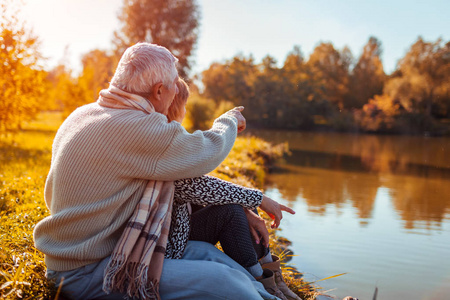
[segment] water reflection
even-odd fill
[[[331,204],[336,208],[338,213],[341,208],[350,198],[353,206],[357,209],[359,219],[370,219],[378,188],[382,185],[379,178],[376,174],[359,174],[351,172],[343,172],[334,170],[316,169],[310,167],[286,166],[281,170],[277,170],[271,175],[267,187],[269,188],[273,187],[277,188],[283,198],[289,201],[295,202],[298,197],[302,197],[308,205],[308,210],[321,215],[325,215],[327,209]]]
[[[394,207],[404,222],[405,228],[410,229],[414,228],[418,225],[422,226],[426,229],[438,229],[434,226],[440,225],[444,218],[448,218],[450,211],[450,181],[437,179],[422,179],[410,177],[387,176],[385,186],[390,189],[390,195]]]
[[[310,212],[324,216],[328,209],[336,209],[338,214],[344,203],[350,203],[355,208],[363,226],[370,222],[374,208],[376,196],[380,188],[386,188],[389,192],[390,200],[405,229],[438,230],[441,223],[450,214],[450,142],[450,138],[438,138],[360,135],[322,133],[268,132],[259,132],[258,135],[273,142],[281,142],[288,141],[292,153],[275,171],[270,177],[267,188],[276,187],[284,199],[294,202],[301,196],[307,204]]]
[[[436,295],[450,295],[450,290],[448,254],[450,250],[450,138],[438,138],[360,135],[325,133],[281,132],[269,131],[256,134],[275,143],[288,142],[292,154],[270,175],[266,192],[269,196],[293,207],[298,213],[293,216],[286,216],[282,224],[283,234],[292,241],[293,252],[299,255],[292,258],[292,263],[301,269],[310,281],[345,272],[345,276],[321,283],[325,290],[331,289],[337,300],[349,295],[364,299],[372,299],[375,286],[379,288],[378,299],[447,299]]]
[[[429,165],[421,163],[417,163],[411,162],[404,157],[398,157],[397,160],[392,160],[392,156],[385,155],[381,152],[373,151],[361,151],[361,155],[352,155],[336,153],[320,152],[300,150],[294,149],[286,160],[288,164],[305,167],[322,168],[333,170],[356,172],[370,172],[385,173],[414,176],[425,177],[429,178],[432,177],[450,179],[450,167]]]
[[[400,169],[408,164],[427,165],[425,166],[450,169],[450,138],[446,137],[397,136],[387,136],[348,134],[340,133],[319,133],[303,132],[271,131],[249,131],[249,134],[254,134],[267,140],[276,143],[288,142],[291,150],[299,150],[320,153],[343,154],[358,157],[373,171],[388,172],[393,169]]]

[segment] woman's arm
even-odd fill
[[[238,204],[248,209],[254,209],[260,205],[263,199],[263,193],[256,189],[247,188],[242,186],[225,181],[215,177],[205,175],[205,176],[177,180],[174,182],[175,186],[175,193],[174,197],[177,202],[185,203],[188,202],[199,205],[215,205]]]
[[[269,215],[273,219],[272,228],[278,227],[283,216],[282,212],[284,211],[295,215],[295,211],[284,205],[280,204],[276,201],[265,195],[260,190],[248,188],[219,179],[211,176],[205,175],[205,176],[183,179],[175,181],[175,191],[174,200],[180,203],[186,203],[188,202],[199,205],[210,205],[239,204],[245,208],[253,210],[258,207]]]

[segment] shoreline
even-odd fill
[[[274,145],[257,137],[245,135],[237,138],[235,145],[228,156],[220,166],[209,174],[244,186],[262,190],[267,176],[275,163],[289,153],[288,145],[285,143]],[[300,296],[303,299],[315,299],[320,293],[320,287],[313,286],[312,284],[303,280],[303,274],[294,266],[288,264],[294,254],[290,248],[291,242],[288,238],[277,235],[278,229],[272,229],[269,225],[268,229],[270,234],[270,245],[273,255],[279,256],[282,264],[283,274],[284,278],[290,289]],[[260,211],[260,215],[268,222],[272,221],[266,214]]]

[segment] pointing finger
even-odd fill
[[[292,209],[286,206],[280,204],[280,207],[282,211],[285,211],[291,214],[295,214],[296,212]]]

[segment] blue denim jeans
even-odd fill
[[[278,299],[265,291],[261,283],[257,282],[245,269],[225,254],[209,243],[197,241],[189,241],[182,259],[165,259],[160,284],[160,295],[163,300],[176,299],[195,299],[199,300],[220,299],[243,299],[247,300],[258,299]],[[124,299],[124,295],[117,293],[106,294],[102,289],[104,270],[108,262],[109,257],[97,262],[74,270],[59,272],[47,270],[47,278],[55,281],[58,287],[63,277],[62,294],[66,297],[72,299]]]

